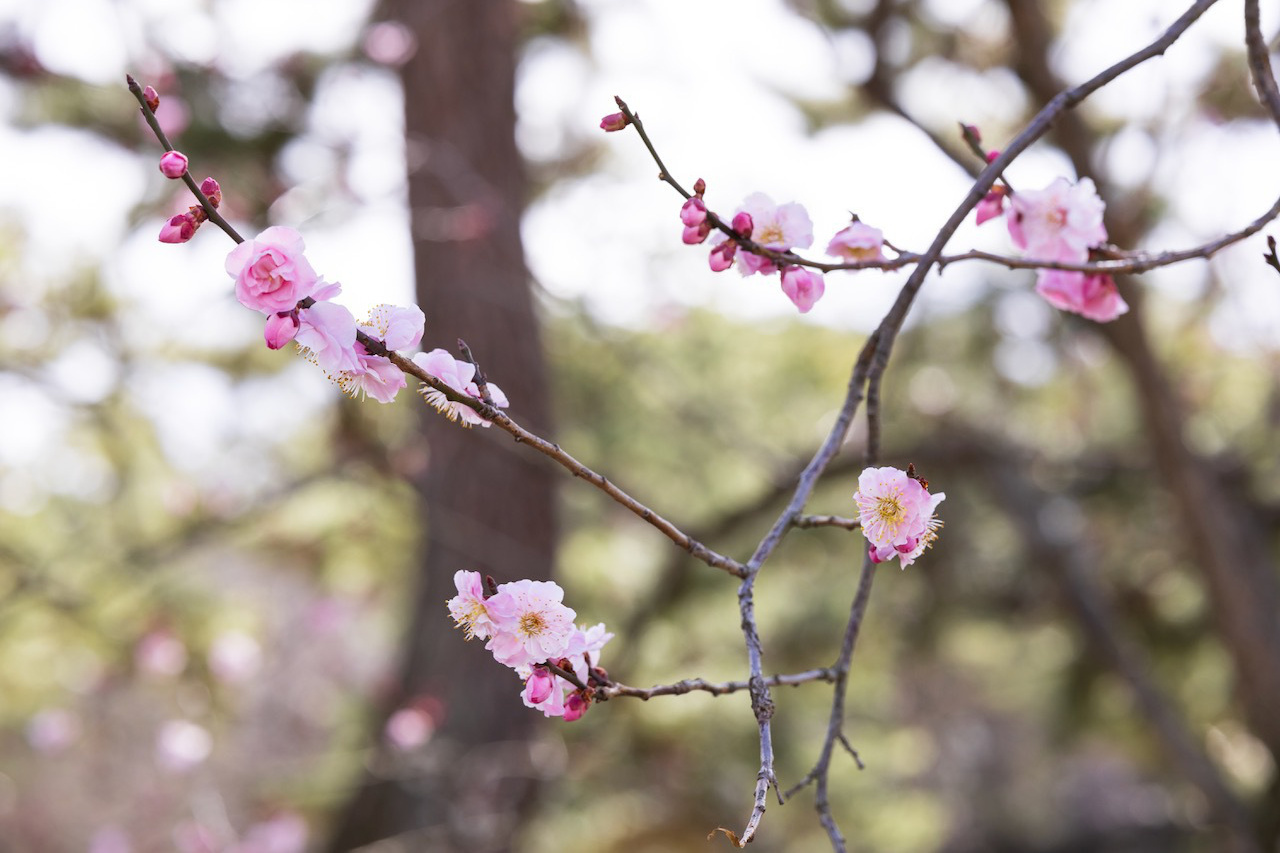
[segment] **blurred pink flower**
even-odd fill
[[[147,633],[138,643],[135,649],[135,663],[141,671],[153,675],[171,677],[181,674],[185,669],[188,658],[186,647],[179,638],[167,629],[157,629]]]
[[[826,250],[828,255],[851,261],[860,261],[883,260],[882,248],[884,243],[882,231],[859,221],[855,221],[833,236]]]
[[[1107,275],[1088,275],[1084,273],[1047,269],[1041,269],[1038,275],[1036,289],[1049,303],[1062,310],[1079,314],[1097,322],[1110,322],[1129,310],[1128,306],[1120,295],[1113,279]]]
[[[781,286],[783,291],[795,305],[801,313],[807,313],[824,294],[825,286],[822,276],[816,272],[797,266],[792,266],[785,269],[781,278]]]
[[[388,718],[384,732],[387,741],[396,748],[403,751],[413,751],[425,745],[430,739],[435,730],[436,726],[430,714],[423,709],[415,707],[406,707],[398,710]]]
[[[211,735],[204,727],[186,720],[172,720],[165,723],[158,732],[156,742],[157,758],[162,767],[175,772],[185,772],[202,763],[211,753],[213,744]]]
[[[1092,179],[1084,178],[1073,185],[1064,178],[1058,178],[1045,189],[1037,191],[1020,191],[1011,196],[1010,215],[1006,218],[1013,243],[1034,259],[1068,262],[1085,261],[1091,247],[1105,242],[1107,235],[1103,221],[1104,203],[1098,196]]]
[[[250,679],[260,671],[262,666],[262,649],[258,641],[249,634],[239,631],[226,631],[217,635],[211,643],[207,657],[210,669],[214,676],[225,683],[242,683]]]
[[[54,754],[64,751],[78,740],[81,733],[81,725],[78,717],[70,711],[58,707],[37,712],[28,722],[26,728],[26,737],[32,748],[41,753]]]

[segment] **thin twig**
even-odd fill
[[[654,686],[650,688],[638,688],[616,683],[597,689],[596,698],[603,700],[621,696],[637,698],[644,700],[659,696],[681,695],[696,691],[705,692],[715,696],[726,695],[750,689],[751,682],[747,680],[714,683],[708,682],[701,678],[693,678],[671,684]],[[771,687],[782,686],[793,686],[818,681],[830,682],[835,678],[832,668],[820,668],[792,674],[778,674],[765,677],[763,681]]]

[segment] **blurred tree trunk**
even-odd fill
[[[385,750],[335,825],[330,850],[347,850],[395,837],[377,850],[487,851],[511,849],[511,837],[531,800],[536,775],[527,742],[538,717],[520,703],[518,678],[452,627],[443,603],[454,594],[453,574],[460,569],[480,570],[501,581],[521,577],[544,578],[551,574],[555,544],[554,471],[496,431],[467,430],[424,408],[421,431],[431,457],[418,487],[424,499],[428,537],[415,592],[398,685],[387,712],[418,700],[441,702],[445,717],[430,743],[410,760]],[[402,69],[418,301],[428,317],[424,346],[453,349],[458,338],[465,340],[489,378],[509,394],[516,417],[544,434],[551,419],[540,339],[518,232],[525,178],[515,142],[513,93],[516,50],[516,3],[498,0],[388,0],[384,16],[407,25],[417,38],[417,51]]]

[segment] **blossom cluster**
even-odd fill
[[[613,636],[602,623],[586,629],[575,625],[576,612],[563,604],[563,589],[553,582],[526,580],[498,584],[474,571],[458,571],[454,578],[458,594],[448,601],[449,612],[468,639],[486,639],[486,647],[497,661],[513,669],[525,683],[521,695],[526,706],[540,710],[548,717],[562,717],[567,721],[579,720],[591,703],[593,688],[609,683],[607,673],[598,666],[600,651]],[[579,685],[561,676],[557,671],[573,674]]]
[[[821,274],[796,263],[787,263],[785,258],[794,248],[807,248],[812,245],[814,237],[812,221],[803,205],[793,202],[777,205],[765,193],[753,193],[746,198],[729,221],[732,234],[720,232],[712,242],[708,263],[713,272],[722,272],[735,265],[742,276],[780,274],[781,289],[801,313],[807,313],[825,293],[825,284]],[[883,236],[880,231],[856,220],[836,234],[828,244],[827,254],[848,261],[882,261]],[[713,223],[704,199],[705,182],[700,179],[695,183],[695,193],[684,202],[679,213],[683,225],[682,242],[692,245],[703,243],[712,233]],[[745,247],[747,240],[770,253],[764,254]]]
[[[1090,260],[1090,250],[1106,241],[1107,233],[1102,219],[1106,204],[1098,197],[1092,179],[1084,178],[1073,184],[1064,178],[1058,178],[1042,190],[1011,192],[1005,187],[993,189],[978,206],[976,216],[979,224],[999,216],[1003,212],[1006,196],[1009,204],[1007,226],[1013,243],[1034,259],[1062,263],[1084,263]],[[1113,279],[1109,275],[1041,268],[1037,275],[1037,292],[1056,308],[1081,315],[1096,322],[1110,322],[1125,313],[1129,308],[1120,295]]]
[[[860,475],[858,491],[852,495],[858,508],[861,529],[869,544],[869,556],[872,561],[878,563],[897,557],[902,568],[912,564],[935,539],[942,522],[936,518],[936,507],[946,498],[944,493],[930,494],[927,482],[915,475],[914,467],[909,466],[907,472],[891,467],[866,468]]]

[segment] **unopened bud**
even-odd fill
[[[706,207],[701,198],[694,197],[685,201],[681,208],[680,217],[682,222],[687,226],[695,226],[700,225],[705,221],[707,214]]]
[[[589,707],[590,701],[580,690],[572,694],[566,699],[563,718],[567,722],[572,722],[580,719]]]
[[[166,152],[161,158],[159,165],[160,170],[167,178],[174,179],[179,179],[186,173],[188,165],[188,158],[183,154],[175,150]]]
[[[201,192],[208,198],[210,202],[215,208],[220,205],[222,198],[221,190],[218,181],[211,177],[207,177],[200,185]]]
[[[600,121],[600,127],[607,132],[613,132],[625,129],[629,125],[630,121],[624,113],[620,112],[607,115]]]
[[[683,229],[682,236],[682,241],[688,245],[694,245],[699,244],[705,241],[711,230],[711,223],[705,220],[697,225],[687,226]]]
[[[719,272],[727,270],[732,264],[736,255],[738,247],[736,242],[728,239],[712,248],[709,257],[709,266],[712,271]]]
[[[144,88],[143,92],[144,100],[150,110],[154,113],[158,108],[160,104],[160,99],[158,93],[152,86],[149,85]]]
[[[189,212],[172,216],[163,227],[158,238],[160,242],[175,244],[189,241],[196,231],[202,220],[197,218],[194,214]]]
[[[694,193],[699,199],[703,196],[706,190],[706,186],[705,182],[702,178],[698,178],[695,182],[694,187]]]
[[[274,313],[268,316],[264,332],[264,338],[267,345],[271,350],[279,349],[293,340],[299,331],[300,324],[296,309],[292,311]]]
[[[749,238],[753,231],[754,226],[752,218],[749,214],[744,211],[736,214],[732,220],[731,226],[734,231],[745,238]]]

